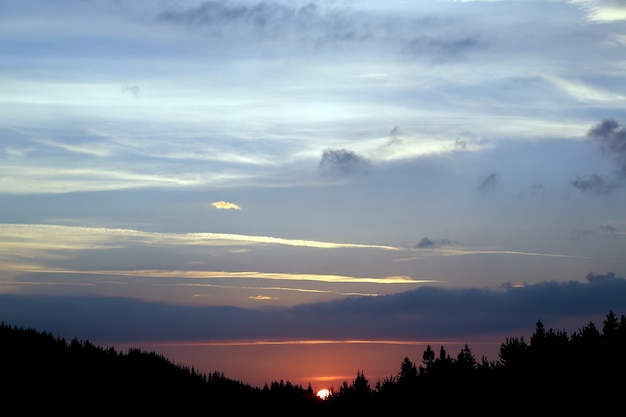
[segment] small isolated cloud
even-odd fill
[[[541,194],[545,193],[546,189],[544,185],[540,183],[536,183],[531,186],[533,196],[541,195]]]
[[[398,126],[394,126],[391,130],[389,134],[390,138],[388,144],[391,145],[399,143],[403,141],[399,138],[400,132],[401,134],[400,130]]]
[[[242,210],[241,207],[236,204],[224,201],[217,201],[210,204],[213,206],[217,209],[222,210]]]
[[[434,61],[439,63],[462,60],[465,56],[466,52],[476,49],[483,46],[483,42],[478,38],[474,36],[469,36],[457,38],[435,38],[424,36],[412,39],[407,45],[406,50],[409,54],[431,56]]]
[[[483,191],[494,189],[497,185],[499,182],[500,178],[500,174],[498,173],[491,173],[483,179],[481,181],[479,187],[480,190],[485,190]]]
[[[461,139],[456,139],[454,145],[455,149],[463,151],[467,150],[468,144],[467,140]]]
[[[614,158],[617,165],[617,172],[614,178],[605,179],[605,177],[595,173],[586,177],[578,177],[570,183],[571,185],[584,192],[590,191],[600,194],[607,194],[615,189],[620,187],[626,178],[626,127],[611,119],[606,119],[590,128],[586,136],[597,144],[602,152]]]
[[[594,231],[588,230],[578,230],[574,232],[574,233],[569,239],[569,240],[574,241],[585,239],[593,235],[594,235]]]
[[[370,161],[354,152],[344,149],[324,149],[319,165],[320,172],[331,174],[347,175],[355,173],[362,173],[367,172],[371,165]]]
[[[610,119],[606,119],[601,122],[590,129],[587,134],[588,137],[600,143],[602,149],[607,152],[615,154],[620,157],[626,156],[626,126],[618,124],[615,120]]]
[[[588,177],[577,177],[575,180],[571,181],[571,185],[581,191],[586,192],[594,192],[598,194],[608,194],[618,185],[613,182],[609,182],[602,176],[597,174],[593,174]]]
[[[268,296],[262,295],[258,295],[256,296],[252,296],[248,297],[249,299],[258,301],[262,301],[279,300],[279,298],[275,297]]]
[[[616,228],[612,226],[608,225],[602,225],[601,224],[600,229],[603,233],[610,235],[614,235],[612,236],[619,234],[619,230]]]
[[[420,242],[416,245],[416,248],[421,249],[435,249],[444,246],[448,246],[453,244],[450,240],[445,238],[437,240],[434,240],[427,237],[423,237]]]
[[[138,97],[140,93],[140,87],[136,85],[125,85],[121,87],[121,90],[123,94],[129,94],[133,96],[134,97]]]

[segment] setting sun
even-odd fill
[[[330,395],[330,391],[327,389],[322,389],[318,391],[316,395],[321,399],[325,399]]]

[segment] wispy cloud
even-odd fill
[[[173,270],[78,270],[43,268],[35,268],[24,272],[56,273],[62,274],[97,275],[135,277],[162,278],[197,279],[255,279],[289,281],[311,281],[331,283],[361,283],[384,284],[420,284],[437,282],[432,280],[416,280],[406,276],[393,276],[377,278],[375,277],[361,277],[334,275],[310,274],[284,273],[272,273],[252,271],[238,271],[234,272],[222,271]]]
[[[466,54],[477,48],[484,47],[485,43],[477,36],[472,36],[448,38],[435,38],[428,36],[422,36],[413,39],[407,43],[405,51],[410,54],[424,55],[431,56],[434,62],[441,63],[446,63],[464,59]]]
[[[324,340],[265,340],[243,341],[205,341],[175,342],[147,343],[143,345],[156,347],[159,346],[264,346],[287,345],[349,345],[353,344],[364,345],[415,345],[419,341],[414,340],[337,340],[328,339]]]
[[[297,239],[290,239],[265,236],[256,236],[222,233],[167,233],[147,232],[129,229],[118,229],[32,224],[0,224],[0,236],[5,236],[17,241],[21,241],[23,245],[41,249],[50,248],[62,249],[69,244],[73,244],[75,249],[90,249],[102,246],[92,246],[96,242],[103,246],[106,242],[112,242],[116,245],[120,245],[127,239],[131,239],[137,242],[177,245],[197,245],[204,246],[236,244],[268,244],[331,249],[350,248],[377,249],[398,251],[403,249],[395,246],[349,243],[344,243]]]
[[[165,188],[196,186],[212,182],[227,182],[232,179],[224,176],[207,174],[197,175],[189,173],[177,174],[165,174],[138,171],[134,171],[127,167],[107,168],[103,166],[99,167],[88,166],[77,162],[74,167],[25,165],[17,163],[8,163],[2,168],[13,171],[14,175],[2,183],[1,188],[2,193],[17,194],[57,194],[72,192],[87,192],[158,187]]]
[[[494,172],[481,179],[478,188],[483,191],[494,190],[499,183],[500,179],[500,174],[496,172]]]
[[[105,157],[110,155],[110,151],[107,147],[102,144],[98,143],[90,144],[73,144],[53,141],[51,140],[45,140],[43,139],[38,142],[51,147],[55,147],[69,152],[94,156],[99,157]]]
[[[426,248],[430,254],[453,255],[486,254],[514,254],[536,256],[570,257],[570,255],[507,250],[503,249],[480,249],[457,246],[450,248],[445,247],[454,246],[452,241],[446,238],[435,240],[425,237],[413,248],[409,247],[369,244],[329,242],[321,241],[220,233],[168,233],[148,232],[130,229],[118,229],[36,224],[0,224],[0,237],[5,248],[18,247],[24,250],[89,250],[122,248],[129,242],[164,245],[180,245],[217,246],[266,244],[325,249],[376,249],[385,251],[425,253]],[[182,273],[197,274],[193,271],[180,271]]]
[[[510,255],[533,256],[545,257],[568,258],[582,258],[579,256],[569,255],[549,253],[531,252],[517,251],[505,250],[496,250],[498,249],[491,250],[487,249],[481,250],[474,250],[470,249],[464,250],[449,250],[446,249],[439,251],[444,254],[457,255]]]
[[[626,101],[626,95],[620,93],[589,85],[580,81],[569,80],[552,75],[545,75],[540,76],[565,93],[582,102],[586,102],[590,103],[595,102],[599,102],[603,103],[610,102],[617,103]]]
[[[416,254],[395,259],[398,261],[405,261],[418,259],[422,259],[426,257],[437,256],[462,256],[485,255],[527,256],[555,258],[586,258],[578,255],[572,255],[553,253],[532,252],[496,249],[477,249],[458,247],[448,249],[444,248],[430,247],[426,246],[426,247],[415,249]]]
[[[568,0],[579,5],[587,11],[589,20],[594,22],[605,23],[617,22],[626,20],[626,5],[624,5],[622,1],[618,0]]]
[[[231,285],[222,285],[203,282],[204,283],[178,283],[174,285],[205,287],[209,287],[233,289],[240,289],[257,291],[276,292],[296,292],[318,294],[330,294],[343,296],[372,297],[381,296],[382,294],[378,293],[351,291],[341,291],[325,289],[300,288],[296,287],[276,286],[252,285],[247,285],[239,283]],[[194,294],[193,297],[206,297],[206,294]]]
[[[310,281],[330,283],[391,284],[419,284],[440,281],[436,279],[419,279],[406,275],[397,275],[374,277],[365,275],[355,276],[321,273],[283,272],[267,272],[251,270],[233,270],[231,265],[228,270],[217,271],[200,268],[163,269],[75,268],[75,263],[81,263],[79,253],[91,252],[104,254],[113,250],[126,251],[137,247],[168,248],[172,250],[191,246],[224,250],[246,247],[260,246],[290,247],[329,250],[374,250],[393,255],[388,262],[414,260],[442,256],[498,255],[507,256],[532,256],[562,258],[581,258],[577,255],[487,248],[474,248],[455,245],[448,239],[433,240],[425,237],[418,245],[404,247],[369,244],[331,242],[219,233],[159,233],[134,230],[33,224],[0,224],[0,270],[29,273],[68,274],[157,278],[200,279],[255,279],[293,281]]]

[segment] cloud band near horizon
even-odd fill
[[[86,339],[97,342],[141,342],[175,340],[194,341],[263,340],[408,340],[440,338],[474,338],[482,335],[510,333],[514,336],[522,329],[532,328],[538,319],[549,327],[551,323],[574,318],[582,320],[606,314],[610,309],[620,315],[626,311],[626,280],[612,273],[600,274],[589,273],[586,281],[548,282],[518,287],[510,285],[498,290],[474,289],[449,289],[432,286],[380,297],[352,298],[337,301],[266,310],[220,307],[186,306],[142,301],[130,298],[86,296],[49,296],[6,294],[0,295],[0,315],[7,324],[37,328],[69,338]]]

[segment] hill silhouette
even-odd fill
[[[423,353],[421,364],[412,363],[407,356],[400,363],[399,372],[372,385],[360,369],[351,383],[345,382],[325,400],[318,399],[311,389],[281,381],[273,381],[261,388],[228,378],[221,372],[205,374],[188,367],[173,363],[161,355],[133,348],[124,353],[94,345],[88,341],[66,340],[47,332],[0,323],[0,379],[5,407],[13,403],[21,413],[28,414],[63,410],[65,415],[88,414],[169,413],[177,415],[226,413],[231,414],[259,412],[277,415],[384,415],[412,410],[411,414],[436,412],[441,414],[479,412],[484,415],[518,415],[530,413],[601,413],[623,408],[622,397],[626,391],[626,317],[609,311],[599,329],[592,321],[571,336],[562,330],[546,329],[539,320],[529,341],[522,338],[508,338],[502,343],[498,361],[476,360],[468,344],[453,358],[442,345],[435,350],[429,345]]]
[[[112,413],[118,414],[137,413],[171,413],[176,415],[228,408],[229,412],[242,412],[274,405],[282,409],[296,401],[302,406],[319,401],[311,390],[283,382],[273,382],[270,387],[262,389],[225,377],[223,373],[217,372],[202,374],[191,368],[173,363],[161,355],[133,348],[124,353],[118,352],[113,348],[103,348],[86,341],[73,340],[69,342],[48,332],[8,325],[2,322],[0,326],[0,378],[3,398],[15,401],[22,407],[25,414],[63,409],[73,414]]]

